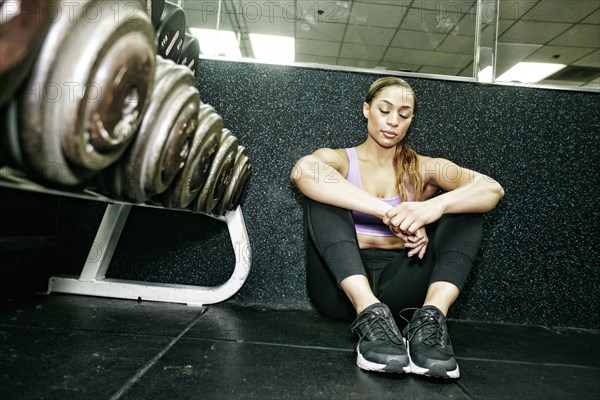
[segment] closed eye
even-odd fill
[[[398,114],[401,118],[405,119],[409,119],[410,117],[410,115],[405,115],[400,113]],[[390,113],[390,111],[382,109],[379,109],[379,110],[382,114],[386,115]]]

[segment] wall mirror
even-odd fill
[[[335,69],[350,69],[385,70],[392,74],[414,74],[452,79],[592,91],[600,91],[600,0],[293,0],[179,0],[178,4],[184,9],[189,29],[200,39],[202,56],[234,60],[244,59],[287,64],[317,65]]]

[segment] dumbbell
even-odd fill
[[[36,1],[0,1],[0,79],[2,86],[0,93],[0,107],[8,103],[29,73],[32,67],[50,25],[50,18],[47,17],[52,4],[52,0],[40,0]]]
[[[125,170],[126,164],[130,163],[129,159],[132,158],[131,153],[137,152],[139,154],[144,152],[136,149],[136,142],[145,142],[142,136],[138,130],[135,141],[119,161],[106,169],[96,177],[95,182],[98,187],[99,192],[117,199],[130,200],[126,198],[125,192],[125,188],[132,183],[127,180]],[[163,59],[157,56],[156,59],[153,92],[150,97],[150,102],[139,130],[146,132],[150,135],[149,130],[142,124],[149,118],[156,115],[161,104],[157,99],[157,93],[162,84],[164,88],[164,78],[169,72],[169,64]],[[141,177],[142,173],[141,170],[138,175]]]
[[[244,193],[251,173],[251,166],[244,147],[239,145],[237,152],[231,177],[228,185],[213,212],[215,215],[223,215],[228,211],[234,210],[242,202]]]
[[[189,33],[186,33],[180,57],[178,61],[179,64],[186,66],[191,69],[194,74],[197,82],[199,78],[198,60],[199,62],[200,47],[198,39],[193,35]]]
[[[251,176],[252,168],[249,160],[242,169],[236,182],[237,182],[232,196],[230,205],[229,210],[234,210],[240,206],[244,202],[246,195],[248,191],[249,183]]]
[[[229,132],[225,127],[222,131],[219,147],[211,166],[208,177],[202,189],[196,199],[191,203],[190,207],[192,211],[210,214],[213,210],[222,196],[229,183],[239,144],[238,139]]]
[[[159,26],[161,18],[164,8],[165,0],[146,0],[147,11],[151,19],[152,24],[155,28]]]
[[[167,207],[174,208],[185,208],[191,203],[201,190],[208,176],[209,171],[217,150],[222,129],[223,129],[223,120],[209,104],[201,104],[198,119],[198,127],[195,133],[186,165],[183,168],[170,186],[157,200],[157,202]]]
[[[163,11],[158,25],[156,29],[156,34],[158,45],[158,54],[163,57],[177,62],[181,54],[186,32],[186,19],[184,11],[179,6],[168,1],[165,1]]]
[[[69,18],[59,18],[52,23],[30,77],[19,97],[19,119],[20,141],[24,159],[30,170],[43,180],[60,185],[75,185],[87,180],[117,160],[131,143],[148,105],[154,79],[156,52],[153,30],[149,18],[142,8],[131,8],[130,2],[100,2],[86,0],[78,2],[58,1],[55,6],[69,12]],[[98,18],[89,18],[92,6],[96,11]]]
[[[193,137],[198,125],[198,118],[201,99],[198,91],[194,86],[194,79],[190,70],[171,61],[157,57],[156,82],[149,106],[134,142],[119,162],[105,171],[98,180],[101,190],[108,195],[136,203],[146,202],[152,197],[166,191],[177,175],[186,165]]]

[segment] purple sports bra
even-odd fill
[[[373,236],[395,236],[385,224],[378,218],[371,215],[355,211],[351,211],[354,218],[356,233],[359,234]],[[349,160],[349,167],[346,179],[356,186],[362,189],[363,187],[361,182],[358,158],[355,147],[351,148],[346,148]],[[393,207],[401,203],[400,196],[398,196],[391,198],[378,198]]]

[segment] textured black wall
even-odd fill
[[[599,306],[598,208],[595,195],[599,182],[597,166],[600,124],[600,97],[597,93],[545,90],[426,79],[406,78],[418,94],[419,110],[407,139],[421,155],[441,156],[496,178],[504,187],[507,194],[497,208],[486,215],[482,248],[464,293],[450,313],[453,318],[592,328],[600,329]],[[231,301],[287,308],[310,308],[305,290],[302,197],[289,180],[289,174],[296,160],[320,147],[347,147],[361,143],[367,135],[361,109],[365,91],[377,75],[305,68],[202,60],[200,90],[204,102],[212,104],[223,117],[226,125],[246,148],[254,169],[243,210],[252,245],[252,269],[247,283]],[[114,277],[211,286],[226,281],[234,262],[225,226],[207,217],[186,213],[134,208],[108,274]],[[102,213],[102,204],[68,200],[62,210],[62,236],[70,251],[63,254],[65,267],[76,271],[82,264],[95,232],[82,226],[96,227]]]

